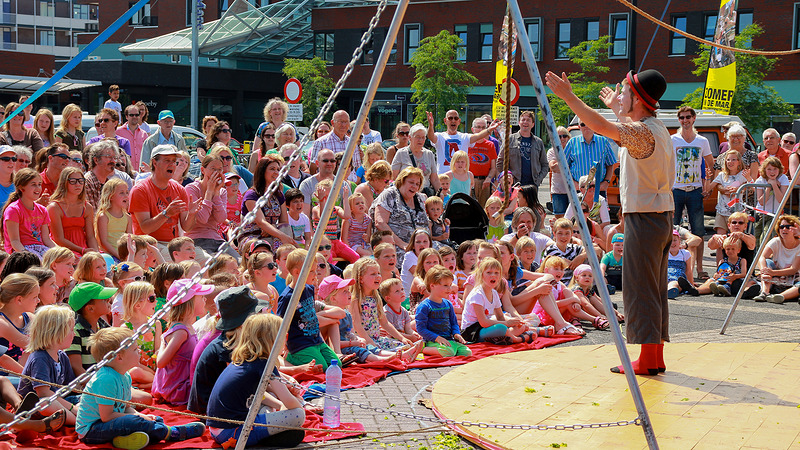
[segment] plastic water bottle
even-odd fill
[[[340,424],[340,403],[339,398],[341,389],[342,373],[338,360],[334,359],[326,371],[326,396],[324,399],[324,408],[323,423],[326,427],[337,428]]]

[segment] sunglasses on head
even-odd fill
[[[0,157],[0,161],[5,162],[17,162],[17,157],[13,156],[10,157],[6,156],[2,156],[4,157]]]
[[[157,299],[156,295],[151,295],[146,299],[151,303],[155,303]]]

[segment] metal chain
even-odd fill
[[[133,335],[123,340],[119,348],[110,352],[67,385],[59,389],[50,397],[40,400],[34,408],[23,413],[17,414],[13,420],[4,424],[0,424],[0,436],[11,432],[10,428],[21,422],[29,419],[34,414],[45,408],[58,398],[67,395],[78,386],[87,383],[92,375],[120,353],[135,343],[138,338],[149,331],[155,322],[165,316],[175,303],[183,297],[194,283],[198,283],[220,255],[226,252],[229,248],[233,248],[231,242],[237,239],[243,231],[244,227],[255,220],[256,212],[266,205],[268,200],[277,190],[281,184],[280,180],[288,173],[290,164],[301,157],[301,149],[307,142],[311,133],[302,138],[295,151],[281,169],[275,181],[270,184],[263,196],[258,199],[253,209],[243,217],[241,225],[232,232],[232,237],[221,244],[216,253],[206,261],[205,265],[191,279],[192,283],[188,284],[181,289],[174,298],[166,302],[164,306],[153,314],[148,321],[134,331]],[[360,44],[353,53],[352,58],[317,116],[309,129],[313,130],[327,113],[349,77],[369,38],[387,4],[387,0],[381,0],[376,11],[370,22],[369,27],[362,36]]]
[[[270,375],[272,379],[276,379],[285,385],[306,390],[306,391],[321,397],[337,400],[347,405],[370,411],[404,418],[437,423],[441,425],[501,429],[532,430],[542,431],[549,430],[574,430],[619,427],[631,425],[641,425],[641,419],[638,417],[632,420],[625,420],[610,422],[565,425],[561,424],[553,425],[532,425],[477,422],[463,420],[443,419],[424,416],[371,406],[334,396],[310,387],[306,387],[274,375]]]

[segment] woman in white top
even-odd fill
[[[400,171],[407,167],[415,167],[421,169],[423,173],[423,189],[433,187],[434,192],[438,192],[441,187],[438,175],[438,169],[433,152],[424,147],[428,129],[421,124],[415,124],[410,131],[410,140],[408,146],[397,151],[392,162],[393,178],[397,178]]]
[[[800,219],[792,215],[781,215],[776,222],[775,229],[777,236],[768,242],[759,261],[762,289],[760,294],[753,299],[757,301],[768,301],[774,303],[783,303],[784,300],[798,297],[797,275],[800,268],[800,239],[798,235],[800,231]]]

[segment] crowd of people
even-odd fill
[[[302,372],[320,373],[334,361],[343,365],[471,355],[470,342],[509,345],[557,335],[584,335],[587,329],[608,330],[610,313],[621,323],[627,317],[599,300],[597,283],[623,290],[623,249],[629,237],[641,248],[640,222],[612,223],[605,192],[619,163],[608,138],[594,133],[591,124],[602,124],[588,112],[575,138],[562,126],[557,130],[569,167],[560,167],[555,156],[532,131],[536,115],[523,111],[506,150],[501,123],[482,116],[472,120],[471,133],[460,132],[461,119],[457,111],[447,111],[444,132],[436,132],[432,114],[425,124],[398,123],[385,151],[381,134],[365,125],[361,131],[342,109],[315,130],[312,144],[299,150],[295,125],[286,120],[289,105],[277,98],[267,102],[247,166],[241,165],[231,144],[231,124],[208,115],[202,122],[207,138],[190,154],[169,110],[159,111],[157,128],[150,135],[145,104],[119,105],[117,86],[111,86],[109,103],[94,117],[98,136],[85,142],[78,105],[65,106],[57,131],[49,110],[18,112],[0,135],[0,189],[4,253],[0,252],[0,358],[2,399],[19,413],[56,390],[48,383],[68,384],[151,319],[169,301],[173,306],[126,350],[118,353],[91,378],[82,395],[68,395],[40,411],[43,419],[21,423],[16,431],[50,432],[71,425],[85,443],[137,449],[158,441],[190,439],[208,431],[220,445],[238,437],[242,426],[215,420],[178,426],[93,394],[142,403],[164,402],[217,418],[243,420],[294,290],[302,291],[275,374],[288,380]],[[739,126],[728,129],[728,148],[714,163],[691,126],[695,112],[684,107],[678,115],[684,127],[672,137],[676,155],[675,209],[689,208],[691,229],[674,228],[665,275],[670,277],[663,296],[713,294],[730,296],[744,287],[755,300],[779,302],[799,295],[794,281],[800,266],[799,218],[782,215],[760,264],[761,280],[744,280],[758,237],[747,232],[749,216],[730,203],[730,196],[742,183],[753,181],[771,185],[755,193],[761,209],[769,213],[770,196],[780,198],[788,184],[783,161],[772,153],[756,156],[744,147]],[[273,379],[260,412],[248,445],[297,445],[304,433],[279,427],[301,427],[307,411],[320,413],[293,389]],[[715,235],[707,243],[721,265],[711,278],[693,277],[694,258],[702,255],[702,236],[692,212],[697,189],[720,188]],[[450,197],[462,193],[476,198],[490,220],[485,238],[455,243],[450,238],[451,221],[443,216]],[[307,248],[339,171],[347,171],[318,249]],[[567,192],[578,189],[581,209],[590,226],[592,246],[583,247]],[[551,171],[552,216],[539,201],[538,187]],[[232,242],[197,283],[191,280],[226,241]],[[344,166],[341,159],[351,139],[359,139],[350,166]],[[601,257],[601,273],[586,264],[588,251]],[[298,284],[305,259],[315,261],[304,285]],[[278,179],[289,156],[302,153]],[[628,202],[632,217],[645,204]],[[617,141],[634,143],[621,127]],[[17,111],[19,102],[6,105],[5,115]],[[242,218],[253,210],[256,220],[242,224]],[[263,206],[256,205],[275,183]],[[4,410],[0,422],[14,417]],[[507,150],[511,164],[502,165]]]

